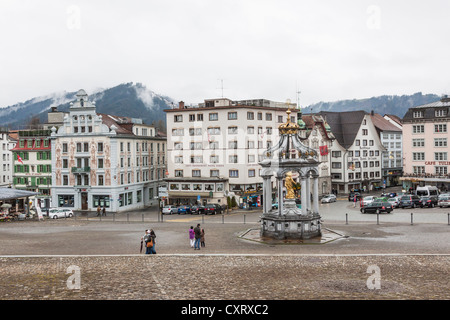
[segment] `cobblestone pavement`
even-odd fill
[[[27,299],[54,300],[79,299],[108,300],[135,299],[214,300],[267,300],[340,299],[344,300],[363,299],[450,299],[449,268],[449,256],[307,256],[255,256],[247,255],[213,256],[136,255],[134,256],[101,256],[0,258],[2,270],[2,284],[0,291],[1,299]],[[71,279],[77,274],[73,266],[79,270],[77,281]],[[375,268],[379,268],[376,274]]]
[[[248,230],[259,226],[254,223],[221,223],[206,219],[202,225],[206,231],[206,247],[198,252],[189,247],[187,228],[200,222],[190,217],[182,217],[176,222],[100,222],[69,219],[65,220],[0,224],[0,267],[1,273],[0,300],[141,300],[245,300],[249,299],[268,300],[307,300],[312,299],[341,300],[368,299],[373,300],[400,299],[450,299],[450,233],[448,224],[416,224],[383,223],[379,225],[372,223],[328,223],[323,226],[344,236],[327,244],[290,244],[254,242],[239,237]],[[157,255],[139,254],[140,237],[146,228],[153,228],[157,235]],[[79,282],[81,288],[72,287]]]

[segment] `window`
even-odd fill
[[[413,152],[413,161],[424,161],[425,159],[425,153],[423,152]]]
[[[197,121],[203,121],[203,114],[197,114]]]
[[[174,161],[174,163],[181,164],[183,164],[183,156],[175,156]]]
[[[414,134],[419,133],[424,133],[424,125],[413,125],[413,132]]]
[[[334,158],[341,157],[341,151],[332,151],[332,157]]]
[[[249,169],[248,172],[248,177],[255,177],[255,169]]]
[[[435,124],[434,128],[435,133],[440,133],[447,132],[447,125],[445,124]]]
[[[100,141],[97,145],[97,151],[99,152],[103,152],[103,143],[101,142]]]
[[[253,126],[249,126],[248,128],[247,126],[247,133],[250,134],[254,134],[254,127]]]
[[[191,189],[191,185],[189,184],[181,184],[181,189],[184,191],[190,191]]]
[[[218,113],[209,113],[209,120],[212,121],[218,121]]]
[[[266,113],[266,121],[272,121],[272,113]]]
[[[175,177],[183,177],[183,170],[175,170]]]
[[[278,123],[282,123],[283,121],[283,116],[279,115],[281,116],[278,116]]]
[[[201,170],[195,169],[196,170],[192,170],[192,177],[201,177]]]
[[[445,109],[441,109],[439,110],[435,110],[435,116],[438,117],[445,117],[447,115],[447,111]]]
[[[219,177],[219,170],[215,170],[214,168],[214,170],[210,170],[210,177]]]
[[[191,156],[190,159],[190,163],[203,163],[203,156]]]
[[[342,162],[332,162],[332,168],[335,169],[340,169],[342,164],[340,163]]]
[[[213,141],[209,143],[209,148],[214,150],[219,148],[219,142],[217,141]]]
[[[248,163],[255,163],[255,155],[248,155]]]
[[[234,170],[229,170],[229,177],[231,178],[235,178],[239,177],[239,170],[236,170],[232,169]]]
[[[434,155],[434,159],[438,161],[446,161],[447,159],[447,152],[435,152]]]
[[[447,167],[445,166],[436,166],[435,169],[435,174],[438,175],[447,175],[448,171]]]
[[[422,112],[424,111],[414,111],[413,114],[413,118],[423,118],[424,113]]]
[[[238,147],[238,142],[236,141],[229,141],[229,149],[237,149]]]
[[[220,127],[211,127],[207,129],[207,133],[211,135],[220,135]]]
[[[238,163],[238,156],[236,155],[230,155],[229,158],[229,163]]]
[[[414,174],[421,174],[425,173],[425,167],[423,166],[413,166],[413,170]]]
[[[180,128],[182,129],[172,129],[172,135],[175,136],[183,136],[184,134],[184,129]],[[121,151],[123,151],[122,149]]]
[[[182,119],[182,115],[174,115],[174,122],[182,122],[183,120]]]
[[[257,115],[257,120],[263,120],[263,117],[261,112],[258,112]]]
[[[210,163],[214,164],[219,163],[219,156],[217,155],[211,155],[210,158]]]
[[[228,112],[228,120],[237,120],[237,112]],[[211,113],[210,115],[210,121],[211,119]]]
[[[368,135],[368,129],[363,129],[362,132],[363,135]]]
[[[196,117],[195,118],[195,114],[189,114],[189,121],[191,122],[195,121]]]
[[[104,167],[104,160],[103,158],[99,158],[98,161],[98,167],[99,169],[103,169]]]
[[[247,112],[247,120],[254,120],[254,112]]]
[[[175,142],[174,145],[174,149],[177,150],[183,150],[183,144],[180,142]]]
[[[434,142],[435,147],[447,147],[447,138],[436,138],[435,137]]]
[[[99,186],[103,186],[104,184],[104,179],[103,175],[99,175],[98,178],[98,184]]]
[[[235,126],[231,126],[233,127],[228,127],[228,134],[237,134],[238,132],[238,128]]]

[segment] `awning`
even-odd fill
[[[39,192],[35,192],[10,188],[0,188],[0,201],[9,200],[15,199],[28,197],[37,195],[41,194]]]

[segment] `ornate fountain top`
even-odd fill
[[[299,129],[300,131],[300,126],[296,123],[291,121],[290,117],[291,111],[289,108],[286,112],[287,116],[287,122],[280,125],[279,128],[278,128],[281,135],[286,134],[296,134]]]

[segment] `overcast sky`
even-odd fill
[[[279,101],[296,101],[296,90],[301,91],[300,103],[304,106],[317,102],[369,97],[387,94],[394,95],[410,94],[417,92],[441,94],[450,93],[450,18],[450,0],[395,1],[335,0],[310,1],[219,0],[144,0],[38,1],[0,0],[0,87],[0,108],[35,97],[62,91],[76,91],[83,87],[88,93],[98,88],[106,88],[127,82],[141,82],[153,91],[187,103],[195,103],[222,96],[222,79],[224,96],[235,100],[261,98]]]

